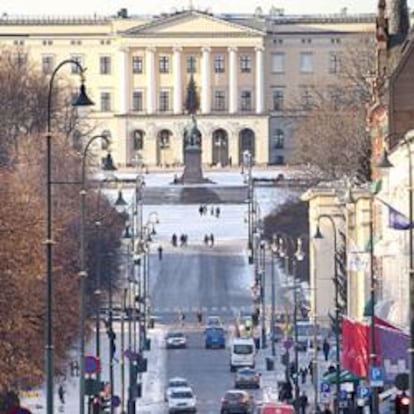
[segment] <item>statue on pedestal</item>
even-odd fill
[[[185,149],[190,148],[194,148],[201,149],[201,133],[197,126],[197,122],[194,114],[193,114],[190,121],[187,125],[184,130],[184,147]]]

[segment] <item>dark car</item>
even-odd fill
[[[230,390],[226,392],[226,393],[221,402],[221,407],[220,414],[232,414],[236,413],[241,414],[253,414],[255,409],[255,405],[253,397],[245,391],[239,390]]]
[[[246,367],[237,370],[235,378],[235,388],[260,388],[260,374],[256,370]]]

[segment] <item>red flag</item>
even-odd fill
[[[381,326],[396,330],[401,331],[401,329],[400,329],[388,322],[383,319],[379,318],[380,317],[375,316],[375,325]]]
[[[360,377],[367,377],[369,362],[369,327],[359,322],[357,322],[347,318],[342,318],[342,340],[343,344],[342,361],[342,366],[343,368]]]

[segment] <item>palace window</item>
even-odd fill
[[[340,59],[337,53],[333,52],[332,51],[329,55],[329,73],[334,74],[338,73],[340,70]]]
[[[73,60],[77,62],[82,66],[83,64],[83,57],[80,55],[72,55],[71,58],[71,60]],[[74,74],[80,74],[80,70],[78,66],[79,65],[72,64],[71,67],[71,73]]]
[[[274,91],[273,89],[272,100],[273,100],[272,105],[272,109],[275,111],[279,111],[283,110],[284,102],[284,90],[282,89],[275,89]]]
[[[313,71],[313,53],[311,52],[301,52],[300,55],[300,72],[305,73],[312,73]]]
[[[216,90],[214,94],[214,110],[217,111],[224,111],[225,109],[225,92],[222,90]]]
[[[169,91],[163,90],[161,91],[160,92],[160,97],[159,107],[161,112],[165,112],[170,110],[170,106],[169,104],[170,98]]]
[[[251,91],[247,90],[245,90],[241,92],[241,110],[244,111],[251,111],[252,109],[252,95]]]
[[[196,71],[196,57],[193,55],[191,55],[187,57],[187,73],[195,73]]]
[[[133,111],[142,112],[143,110],[143,92],[141,91],[134,91],[133,94],[132,105],[132,109]]]
[[[272,55],[272,72],[275,73],[284,73],[285,71],[285,53],[275,53],[273,54]]]
[[[144,131],[140,130],[134,130],[132,133],[132,146],[134,151],[141,151],[143,148]]]
[[[250,73],[252,70],[252,59],[250,55],[241,55],[240,58],[240,69],[242,73]]]
[[[169,73],[169,57],[167,56],[160,56],[159,61],[159,72],[162,73]]]
[[[101,56],[100,59],[100,74],[110,74],[111,72],[111,57],[109,56]]]
[[[224,56],[222,55],[216,55],[215,60],[215,73],[224,73],[225,71]]]
[[[278,128],[279,129],[274,130],[273,136],[274,148],[277,149],[283,149],[284,147],[285,136],[284,131]]]
[[[100,99],[100,107],[102,112],[107,112],[111,110],[111,94],[108,92],[101,92]]]
[[[143,72],[143,58],[140,56],[133,56],[132,59],[132,70],[133,74],[142,74]]]
[[[42,58],[42,70],[44,74],[51,74],[54,68],[54,56],[52,55],[43,55]]]

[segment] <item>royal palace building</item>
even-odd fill
[[[292,152],[291,133],[299,116],[303,116],[303,111],[285,111],[285,104],[296,97],[305,104],[311,97],[311,87],[321,82],[328,85],[338,80],[341,51],[352,41],[375,31],[375,15],[349,15],[344,12],[330,16],[285,16],[282,10],[273,9],[267,16],[258,10],[252,15],[225,14],[217,15],[192,9],[155,16],[129,16],[127,10],[121,9],[116,16],[86,18],[70,16],[60,18],[12,17],[5,14],[0,18],[0,43],[3,47],[20,48],[46,73],[51,73],[59,62],[69,58],[79,61],[86,69],[86,83],[88,94],[95,104],[87,118],[95,131],[111,136],[113,154],[120,166],[129,166],[138,151],[147,165],[171,166],[183,163],[183,131],[189,119],[185,109],[188,84],[192,76],[197,88],[200,104],[197,120],[202,136],[203,164],[221,166],[240,164],[245,149],[252,153],[257,164],[284,164],[289,162]],[[77,67],[68,65],[61,70],[76,83]]]

